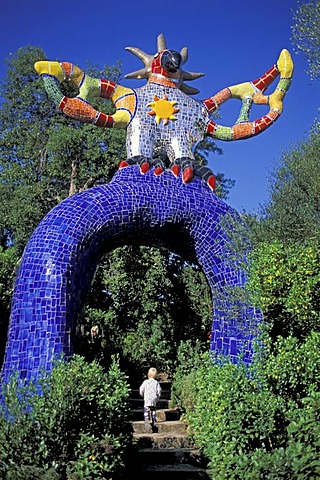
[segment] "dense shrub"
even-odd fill
[[[320,410],[320,334],[313,333],[301,345],[295,338],[281,339],[268,351],[257,357],[249,369],[243,364],[236,365],[225,358],[214,359],[207,353],[202,356],[202,363],[197,365],[192,373],[194,383],[188,382],[190,372],[187,379],[189,397],[185,399],[186,418],[192,435],[196,443],[210,461],[212,476],[215,480],[224,479],[287,479],[320,478],[320,428],[319,424]]]
[[[285,337],[290,335],[300,338],[305,338],[313,331],[320,331],[320,313],[319,309],[320,303],[320,250],[318,241],[310,240],[298,245],[276,241],[263,242],[255,248],[251,258],[250,280],[247,288],[255,293],[252,304],[260,307],[264,314],[264,318],[269,327],[269,334],[273,339],[280,335]]]
[[[197,369],[202,363],[202,354],[204,351],[204,344],[198,340],[192,341],[193,340],[188,340],[180,343],[177,353],[177,367],[172,380],[173,380],[171,390],[171,398],[172,406],[179,408],[184,412],[186,409],[190,410],[194,404],[194,384],[197,373]]]
[[[23,384],[14,376],[8,384],[3,386],[3,402],[0,413],[0,478],[4,480],[41,478],[45,479],[74,480],[104,478],[115,478],[124,466],[124,458],[131,439],[128,404],[129,390],[126,378],[119,368],[118,360],[114,358],[107,374],[95,361],[88,365],[81,356],[74,356],[70,362],[58,361],[51,374],[44,374],[37,385],[33,382]]]

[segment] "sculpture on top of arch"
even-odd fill
[[[236,362],[241,354],[245,361],[250,362],[252,355],[252,343],[262,316],[260,310],[244,304],[235,304],[229,293],[230,287],[244,285],[246,278],[239,264],[227,263],[233,253],[230,249],[230,239],[223,223],[229,216],[238,219],[238,214],[214,194],[216,179],[210,168],[198,164],[193,153],[197,143],[206,136],[228,141],[248,138],[260,133],[274,123],[282,111],[284,97],[290,86],[293,66],[289,51],[282,50],[276,64],[257,80],[228,87],[206,100],[200,101],[189,96],[199,91],[184,83],[198,78],[204,74],[185,71],[181,68],[189,55],[186,47],[179,52],[168,49],[163,34],[157,37],[157,53],[151,56],[138,48],[128,47],[145,65],[142,69],[124,77],[147,79],[145,86],[136,89],[122,86],[108,80],[92,78],[70,62],[40,61],[35,64],[36,71],[42,76],[47,93],[62,112],[75,119],[100,126],[126,129],[127,158],[120,161],[119,169],[108,184],[97,186],[65,199],[45,216],[30,238],[23,255],[15,283],[6,351],[2,372],[5,379],[16,369],[22,378],[37,377],[42,369],[51,370],[54,358],[62,353],[69,357],[73,352],[73,338],[77,318],[96,268],[105,252],[132,241],[142,241],[148,245],[163,245],[188,260],[200,264],[212,291],[213,315],[211,350],[228,355]],[[210,116],[221,104],[231,98],[240,99],[242,103],[239,117],[232,127],[219,126]],[[113,116],[93,109],[89,99],[95,96],[110,99],[116,108]],[[252,103],[270,105],[269,113],[254,121],[248,120]],[[59,84],[67,79],[78,87],[79,93],[75,98],[64,97]],[[272,95],[264,95],[265,91],[280,74],[280,80]]]
[[[198,101],[189,96],[200,91],[184,83],[202,77],[204,73],[193,73],[181,69],[188,59],[188,51],[186,47],[179,52],[167,48],[165,37],[161,33],[157,39],[157,53],[153,55],[148,54],[138,48],[127,46],[127,50],[136,55],[144,64],[144,68],[126,75],[127,79],[147,79],[147,84],[137,89],[125,87],[108,80],[93,78],[87,75],[77,66],[67,62],[37,61],[34,68],[43,78],[48,94],[64,114],[78,120],[103,127],[128,129],[126,143],[127,159],[120,163],[120,169],[138,162],[142,174],[154,166],[154,175],[160,175],[167,166],[177,178],[182,168],[182,179],[184,183],[190,183],[195,175],[203,178],[213,191],[215,184],[215,178],[211,170],[206,167],[198,165],[194,157],[193,151],[198,142],[206,136],[227,141],[245,139],[261,133],[279,118],[283,108],[283,99],[291,84],[293,65],[289,52],[283,48],[277,62],[269,70],[256,80],[228,87],[206,100]],[[230,98],[241,99],[242,105],[238,119],[232,127],[220,126],[209,117],[219,106]],[[107,115],[94,109],[88,102],[94,95],[111,100],[116,108],[115,115]],[[74,98],[68,98],[62,94],[58,84],[64,80],[69,80],[79,88],[79,94]],[[267,114],[254,121],[249,121],[249,114],[252,103],[269,105],[270,109]],[[272,95],[263,95],[265,91],[280,74],[280,80]],[[164,158],[168,158],[169,165],[165,165]]]

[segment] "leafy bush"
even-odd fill
[[[266,322],[269,326],[269,332],[272,337],[293,335],[303,339],[313,331],[319,331],[320,325],[319,301],[320,295],[320,251],[318,242],[309,240],[300,245],[290,245],[277,241],[262,243],[254,249],[251,259],[250,281],[248,283],[248,290],[255,293],[253,303],[261,308]]]
[[[152,322],[152,325],[148,325],[147,322],[139,322],[137,326],[136,330],[123,334],[122,352],[125,358],[134,366],[133,371],[141,371],[139,372],[147,371],[151,365],[155,365],[159,371],[168,373],[169,375],[172,370],[172,360],[169,359],[172,357],[172,348],[168,339],[166,333],[166,327],[164,327],[164,321],[155,314],[155,317]]]
[[[209,460],[213,478],[218,479],[289,479],[320,478],[320,443],[319,439],[320,395],[320,360],[319,356],[320,334],[312,333],[303,344],[293,338],[281,339],[268,351],[256,358],[249,369],[243,364],[236,365],[226,358],[213,359],[208,352],[202,355],[202,360],[186,377],[189,394],[184,406],[189,429],[196,443]],[[188,382],[192,373],[193,382]],[[179,384],[183,384],[183,379],[179,379]]]
[[[205,346],[198,340],[194,341],[188,340],[180,343],[177,353],[177,367],[173,377],[171,392],[171,399],[172,405],[179,408],[183,411],[191,409],[194,404],[194,385],[197,369],[202,363],[202,356]]]
[[[130,423],[128,417],[128,405],[129,389],[126,378],[119,368],[118,360],[114,359],[106,375],[97,362],[87,363],[79,356],[74,356],[69,363],[62,360],[58,361],[50,374],[44,373],[37,385],[33,382],[23,384],[14,376],[8,384],[3,386],[3,403],[0,414],[0,477],[4,480],[23,478],[64,479],[74,480],[104,478],[116,478],[115,474],[123,468],[125,455],[131,439]]]
[[[299,407],[302,405],[302,399],[310,396],[312,392],[320,390],[320,358],[319,354],[320,344],[320,334],[313,332],[304,342],[300,342],[296,337],[289,337],[285,339],[280,337],[274,345],[265,343],[265,349],[263,358],[252,365],[252,370],[261,383],[274,394],[284,399],[288,408],[292,402]]]

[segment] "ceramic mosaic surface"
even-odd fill
[[[193,153],[197,144],[206,136],[226,141],[245,139],[261,133],[278,119],[283,109],[283,100],[290,86],[293,72],[293,63],[289,52],[283,48],[276,63],[269,70],[256,80],[245,82],[226,88],[202,102],[189,96],[199,91],[184,82],[200,78],[204,74],[184,71],[182,67],[187,60],[188,52],[186,47],[179,52],[168,49],[163,34],[157,37],[157,54],[151,55],[135,47],[126,47],[144,63],[144,68],[125,76],[125,78],[147,79],[146,85],[136,89],[122,86],[108,80],[93,78],[87,75],[78,67],[69,62],[45,61],[37,61],[34,68],[42,76],[48,94],[63,113],[75,119],[102,127],[127,128],[127,158],[120,166],[138,163],[143,173],[151,167],[155,167],[155,175],[160,174],[168,167],[176,177],[182,169],[183,183],[189,183],[196,175],[204,179],[213,191],[215,187],[215,178],[213,173],[208,167],[199,167]],[[241,100],[241,110],[238,118],[232,127],[221,126],[212,119],[212,114],[226,101],[233,98]],[[114,115],[108,115],[93,108],[89,101],[94,97],[100,97],[111,100],[116,110]],[[269,112],[258,119],[250,122],[249,115],[252,103],[270,106]],[[63,95],[60,84],[65,80],[72,82],[79,89],[79,93],[74,99]],[[280,79],[273,93],[265,95],[265,91],[280,74]]]
[[[132,242],[148,245],[162,245],[201,266],[211,287],[214,306],[211,349],[235,358],[242,351],[246,361],[250,361],[252,350],[251,342],[256,332],[256,324],[261,321],[261,312],[246,306],[240,306],[239,315],[228,320],[226,313],[230,299],[226,289],[231,285],[241,285],[244,281],[243,273],[235,270],[225,262],[228,256],[227,237],[221,220],[229,214],[237,216],[236,212],[215,196],[202,180],[196,179],[189,185],[182,184],[181,175],[177,180],[169,171],[158,177],[150,171],[141,176],[138,165],[118,171],[110,183],[93,188],[68,198],[55,207],[41,222],[27,244],[17,278],[13,301],[11,319],[3,373],[6,377],[12,368],[19,371],[23,379],[38,376],[40,367],[51,370],[53,357],[63,352],[67,355],[72,354],[73,337],[77,315],[92,279],[96,266],[104,253],[124,244]]]
[[[282,50],[276,64],[256,80],[228,87],[202,102],[189,96],[199,92],[185,83],[201,77],[203,73],[192,73],[182,69],[188,58],[187,47],[178,52],[167,48],[163,35],[158,35],[156,54],[150,55],[136,47],[126,47],[143,62],[144,67],[124,77],[148,80],[145,85],[137,89],[125,87],[108,80],[92,78],[70,62],[40,61],[35,64],[35,69],[42,77],[48,94],[62,113],[77,120],[92,123],[98,127],[125,128],[127,132],[126,141],[127,157],[120,162],[120,169],[109,183],[70,197],[53,209],[40,223],[26,246],[17,277],[13,298],[10,323],[3,370],[4,378],[8,379],[12,369],[18,371],[22,378],[33,378],[38,376],[42,368],[50,372],[55,356],[64,353],[68,358],[73,352],[73,340],[77,318],[96,269],[104,253],[126,244],[162,245],[201,267],[211,288],[213,307],[211,350],[231,357],[236,363],[240,355],[248,364],[252,357],[252,343],[262,318],[261,312],[253,307],[235,302],[229,288],[245,285],[244,272],[229,261],[233,256],[225,220],[229,218],[239,219],[237,213],[213,194],[216,179],[209,167],[198,165],[193,151],[204,136],[227,141],[249,138],[260,133],[270,126],[281,114],[285,95],[291,84],[293,65],[289,51]],[[240,99],[241,105],[240,115],[232,127],[219,126],[211,117],[218,107],[231,98]],[[89,99],[96,96],[111,100],[115,107],[114,116],[93,109]],[[269,105],[269,113],[256,120],[250,122],[249,115],[252,103]],[[79,94],[72,99],[62,95],[61,84],[66,79],[78,87]],[[273,93],[265,95],[265,91],[280,74],[280,79]]]

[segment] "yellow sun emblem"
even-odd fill
[[[156,116],[155,120],[159,124],[162,119],[164,125],[168,124],[169,120],[178,120],[174,115],[176,113],[180,110],[173,107],[179,102],[175,101],[168,101],[168,97],[164,94],[162,99],[159,99],[155,94],[154,101],[147,104],[148,107],[152,107],[152,111],[146,112],[151,116]]]

